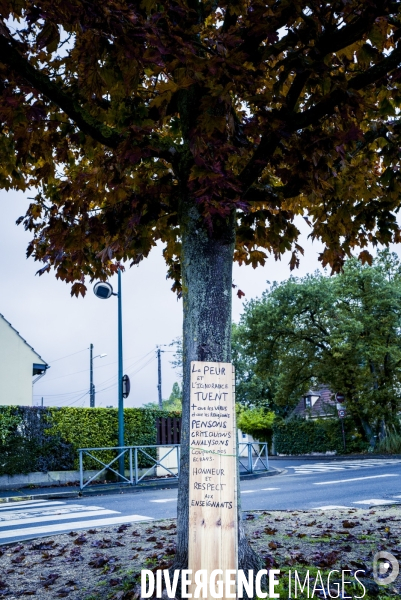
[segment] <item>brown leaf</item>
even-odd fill
[[[355,527],[361,524],[357,521],[353,521],[345,520],[342,522],[342,526],[346,529],[354,528]]]
[[[75,539],[73,543],[77,545],[82,545],[86,543],[87,541],[87,537],[86,539],[85,535],[81,534],[80,536]]]
[[[99,556],[95,558],[88,563],[91,567],[96,568],[101,568],[105,566],[109,561],[109,559],[103,556]]]
[[[267,535],[275,535],[273,534],[277,533],[277,529],[273,528],[272,528],[268,526],[264,530]]]

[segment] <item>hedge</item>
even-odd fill
[[[369,445],[360,432],[351,418],[344,418],[344,424],[346,444],[346,449],[344,450],[341,422],[339,419],[309,419],[293,418],[286,421],[276,422],[273,426],[273,430],[275,451],[279,454],[292,455],[297,455],[308,454],[314,452],[336,452],[337,454],[366,452]]]
[[[0,406],[0,475],[14,475],[37,471],[68,470],[79,468],[77,449],[87,447],[109,447],[118,445],[118,409],[59,407],[61,408],[51,408],[9,406]],[[156,409],[124,408],[125,445],[149,445],[156,444],[157,435],[156,428],[156,417],[178,416],[177,412],[164,411]],[[89,469],[99,467],[98,463],[86,459],[84,466]],[[104,459],[112,459],[116,455],[110,452],[98,457]],[[145,466],[146,462],[142,458],[138,466]]]

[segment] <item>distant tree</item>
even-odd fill
[[[173,385],[172,391],[168,399],[162,400],[162,406],[163,410],[174,411],[182,411],[182,390],[176,381]],[[143,405],[144,408],[148,408],[157,409],[159,404],[156,402],[150,402]]]
[[[363,265],[355,259],[347,261],[342,274],[330,278],[318,273],[301,279],[292,278],[280,284],[275,283],[261,298],[247,304],[240,324],[236,331],[237,342],[240,347],[243,364],[249,364],[252,371],[272,394],[272,407],[279,413],[289,415],[303,393],[310,387],[319,383],[328,384],[332,390],[346,393],[346,410],[358,420],[372,444],[376,435],[384,434],[384,425],[398,423],[398,414],[401,409],[401,267],[397,256],[384,250],[371,265]]]
[[[169,345],[174,348],[174,352],[173,357],[170,363],[175,370],[177,374],[182,381],[183,373],[183,344],[182,335],[173,340]]]
[[[183,420],[178,509],[176,568],[185,568],[187,561],[189,506],[188,500],[190,361],[231,361],[231,301],[233,260],[255,267],[265,263],[268,253],[277,258],[287,250],[291,251],[291,269],[297,265],[302,248],[297,243],[299,232],[293,222],[295,214],[309,219],[312,236],[321,238],[325,247],[320,259],[338,271],[353,247],[400,239],[394,211],[400,206],[401,172],[399,168],[401,33],[400,2],[396,0],[289,0],[145,0],[136,3],[123,0],[58,2],[54,0],[0,0],[0,187],[35,191],[26,216],[20,219],[33,236],[27,253],[43,263],[41,274],[54,269],[56,276],[72,285],[72,294],[86,294],[86,278],[106,280],[126,262],[138,265],[158,242],[163,243],[168,275],[173,281],[173,290],[183,297]],[[260,569],[260,563],[239,526],[239,568]],[[364,249],[360,257],[367,261],[371,255]]]
[[[268,409],[272,403],[272,397],[271,382],[267,382],[266,378],[261,378],[255,371],[256,358],[246,353],[246,348],[242,342],[241,329],[233,322],[232,331],[232,358],[235,368],[236,388],[235,392],[236,402],[242,406],[249,408],[257,406],[258,408],[262,407]]]
[[[182,389],[177,381],[173,385],[172,391],[170,395],[168,400],[163,401],[163,408],[170,410],[177,410],[182,411]]]

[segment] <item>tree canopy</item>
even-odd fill
[[[241,323],[236,332],[237,342],[240,346],[244,363],[249,362],[251,370],[270,392],[270,406],[280,414],[288,416],[303,394],[313,385],[328,384],[332,391],[345,393],[347,411],[363,426],[369,438],[378,433],[384,423],[391,424],[398,423],[398,415],[401,408],[401,265],[396,255],[384,250],[374,261],[372,266],[362,265],[355,258],[346,262],[343,273],[331,278],[319,273],[300,279],[292,278],[280,284],[273,284],[261,299],[247,304]],[[254,406],[265,406],[266,398],[254,398]]]
[[[72,283],[74,294],[85,294],[84,276],[105,278],[116,270],[116,260],[142,261],[157,241],[161,241],[174,289],[181,291],[181,211],[183,198],[191,197],[210,236],[222,234],[222,226],[233,209],[237,210],[235,260],[254,266],[264,264],[268,251],[277,256],[292,248],[291,266],[296,266],[301,249],[296,243],[298,231],[292,222],[295,214],[305,215],[311,225],[311,236],[321,238],[326,246],[320,260],[338,270],[352,247],[400,238],[393,210],[398,209],[400,188],[399,155],[400,130],[397,115],[400,104],[400,2],[385,0],[340,0],[331,2],[304,0],[229,1],[163,0],[88,2],[0,0],[0,54],[0,187],[38,190],[23,223],[34,235],[27,252],[44,263],[43,270],[55,269],[57,277]],[[360,256],[370,260],[366,249]]]
[[[291,269],[297,265],[301,251],[294,219],[298,215],[308,220],[312,236],[323,240],[322,262],[339,271],[352,248],[361,248],[360,259],[371,261],[366,245],[399,241],[400,233],[395,214],[399,207],[400,90],[401,58],[401,3],[396,0],[191,0],[94,0],[0,0],[0,188],[36,191],[26,215],[19,220],[33,235],[27,254],[44,263],[39,273],[54,270],[57,277],[72,285],[72,294],[85,294],[88,279],[106,279],[125,263],[138,264],[158,242],[162,243],[172,287],[183,299],[183,420],[178,510],[176,568],[187,568],[189,501],[188,497],[190,364],[192,360],[231,362],[231,298],[233,258],[241,264],[263,265],[269,253],[276,258],[291,250]],[[239,526],[238,568],[261,568]]]

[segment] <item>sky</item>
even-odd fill
[[[57,280],[53,272],[40,277],[34,274],[42,265],[26,257],[26,248],[32,236],[22,228],[15,225],[15,220],[26,212],[32,192],[22,193],[0,191],[0,312],[50,366],[45,376],[34,384],[33,399],[35,404],[40,404],[43,396],[43,406],[89,406],[89,344],[94,344],[94,355],[107,354],[104,358],[94,358],[94,381],[96,389],[96,407],[117,406],[117,297],[101,300],[94,296],[91,285],[85,298],[71,297],[69,285]],[[157,401],[157,372],[156,345],[162,345],[162,397],[167,399],[178,376],[170,363],[173,357],[171,342],[182,333],[182,302],[170,291],[171,281],[166,279],[166,268],[162,255],[162,246],[157,246],[141,264],[127,269],[122,275],[123,347],[124,372],[130,376],[131,392],[124,405],[129,407]],[[246,295],[241,301],[233,291],[233,320],[238,321],[245,301],[260,296],[267,287],[267,281],[282,281],[290,276],[288,255],[278,262],[269,257],[264,267],[235,266],[233,280]],[[302,233],[301,244],[306,249],[300,268],[293,273],[298,277],[321,268],[317,257],[321,249],[320,243],[308,241],[308,227],[302,218],[297,224]],[[109,282],[117,289],[117,278],[113,277]]]

